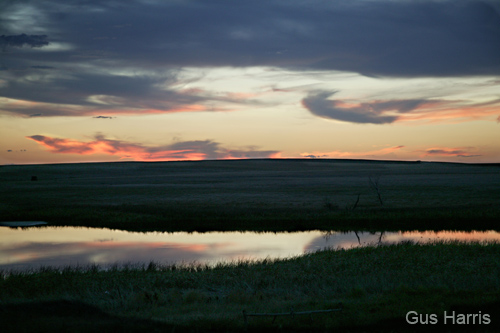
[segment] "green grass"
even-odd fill
[[[242,312],[272,312],[303,311],[336,308],[341,301],[345,309],[341,313],[319,314],[312,317],[278,318],[273,325],[272,318],[249,318],[249,330],[272,330],[280,327],[284,330],[302,330],[345,329],[356,331],[370,328],[384,330],[388,327],[416,329],[404,323],[404,317],[408,311],[439,314],[454,309],[469,309],[466,311],[492,311],[493,325],[484,328],[499,329],[500,291],[500,243],[476,243],[438,242],[433,244],[417,245],[409,243],[345,250],[328,250],[287,259],[246,262],[222,263],[214,267],[192,265],[182,266],[162,266],[151,263],[143,267],[103,270],[93,267],[56,270],[47,268],[32,272],[7,274],[0,282],[0,318],[5,328],[36,327],[39,331],[64,324],[71,330],[86,317],[94,318],[84,326],[88,329],[107,328],[127,328],[131,331],[150,328],[165,330],[178,329],[232,331],[245,329]],[[22,315],[27,309],[33,309],[34,315]],[[53,307],[52,313],[41,309]]]

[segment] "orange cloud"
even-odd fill
[[[127,241],[122,241],[110,240],[108,241],[86,242],[79,243],[83,247],[97,249],[130,248],[142,248],[140,249],[162,248],[181,249],[186,252],[205,252],[209,248],[207,244],[186,243],[158,242],[149,242]]]
[[[110,102],[110,98],[100,96],[99,103],[95,102],[89,105],[75,105],[69,104],[36,102],[6,98],[3,98],[0,102],[0,112],[5,112],[24,117],[82,116],[99,116],[101,117],[115,115],[135,115],[158,114],[186,112],[217,111],[227,111],[224,109],[220,108],[207,107],[201,104],[191,103],[193,104],[176,104],[163,101],[156,101],[154,109],[147,103],[136,102],[130,103],[126,106],[119,104],[114,104]]]
[[[394,147],[389,147],[377,150],[361,152],[347,152],[341,151],[323,152],[303,153],[301,155],[302,157],[315,158],[369,158],[380,157],[386,155],[391,154],[405,147],[403,146],[396,146]]]
[[[430,148],[426,150],[422,156],[444,156],[465,157],[477,157],[482,155],[474,154],[472,153],[467,151],[467,149],[474,149],[470,147],[449,148],[445,147],[440,147],[438,148]]]
[[[63,138],[56,138],[40,135],[34,135],[27,138],[35,141],[46,148],[52,153],[85,155],[94,154],[105,154],[118,156],[122,159],[130,159],[138,161],[158,161],[181,160],[225,159],[265,158],[278,157],[279,151],[267,151],[252,149],[229,149],[221,147],[219,143],[209,140],[201,140],[177,142],[169,145],[152,147],[134,143],[118,140],[108,139],[101,135],[96,135],[94,140],[86,142]]]
[[[134,115],[161,114],[170,113],[189,112],[193,112],[208,111],[207,107],[197,104],[193,104],[191,105],[184,105],[179,107],[175,107],[167,109],[136,108],[130,109],[125,108],[109,109],[97,109],[89,110],[82,115],[113,115]],[[220,111],[212,108],[211,111]]]
[[[470,106],[456,104],[451,102],[450,103],[442,102],[431,105],[423,106],[410,113],[402,115],[398,118],[398,122],[403,122],[423,120],[433,122],[461,122],[473,120],[487,119],[489,118],[494,119],[494,117],[498,115],[500,106],[498,101],[491,104],[487,103],[475,105],[468,105]],[[496,119],[499,121],[500,117]]]

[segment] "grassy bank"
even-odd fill
[[[406,244],[318,252],[284,260],[266,260],[256,263],[245,262],[223,263],[211,268],[204,266],[160,266],[152,264],[142,267],[102,271],[94,267],[57,271],[49,269],[28,273],[11,274],[0,281],[0,320],[5,331],[20,331],[24,328],[39,331],[117,329],[133,331],[198,330],[235,331],[245,328],[242,312],[279,312],[320,310],[338,307],[340,301],[345,309],[339,313],[279,318],[273,323],[271,318],[249,318],[247,330],[275,330],[279,327],[285,331],[344,329],[348,331],[418,329],[430,329],[429,325],[408,325],[404,319],[409,310],[424,314],[438,314],[440,323],[432,327],[453,331],[457,330],[500,329],[500,244],[483,244],[439,243],[420,245]],[[443,312],[490,314],[490,325],[443,325]]]
[[[339,160],[239,160],[235,161],[219,161],[144,163],[114,163],[4,166],[0,167],[0,216],[3,221],[41,220],[53,225],[104,227],[129,230],[198,231],[254,230],[260,231],[333,230],[389,230],[426,229],[443,230],[498,229],[500,217],[500,167],[496,165],[481,165]],[[36,176],[37,181],[31,181],[32,176]]]
[[[419,207],[399,208],[395,207],[359,208],[354,211],[339,209],[332,210],[322,207],[313,208],[251,207],[221,207],[216,204],[178,204],[146,205],[142,204],[104,205],[65,204],[54,207],[32,205],[28,210],[19,206],[10,208],[2,214],[3,221],[47,221],[49,225],[62,226],[80,226],[138,231],[163,231],[167,232],[184,231],[192,232],[221,231],[269,231],[273,232],[318,230],[327,231],[333,230],[344,231],[361,230],[372,231],[427,230],[500,230],[500,207],[485,205],[470,207]]]
[[[28,273],[10,274],[0,281],[0,313],[1,331],[152,331],[238,331],[245,328],[242,312],[278,312],[319,310],[344,306],[342,313],[278,318],[273,324],[271,318],[249,318],[248,331],[337,330],[348,331],[430,329],[471,331],[470,326],[442,326],[443,311],[491,314],[492,323],[479,329],[500,331],[500,319],[494,319],[500,312],[500,244],[437,243],[429,245],[404,244],[337,251],[325,251],[286,260],[226,263],[211,268],[197,265],[163,267],[153,264],[141,267],[103,271],[95,267],[70,268],[60,271],[48,269]],[[47,221],[49,225],[99,227],[140,231],[190,231],[407,230],[500,230],[500,167],[496,165],[481,165],[340,160],[244,160],[155,163],[112,163],[6,166],[0,166],[0,221]],[[408,311],[439,315],[440,324],[408,326],[404,318]]]

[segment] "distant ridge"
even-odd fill
[[[450,162],[448,161],[430,161],[412,160],[408,161],[404,160],[387,160],[365,159],[353,159],[331,158],[247,158],[242,158],[240,159],[216,159],[194,160],[155,161],[115,161],[93,162],[75,162],[49,163],[13,164],[8,164],[0,165],[0,167],[11,166],[39,166],[60,165],[88,165],[111,164],[146,164],[169,163],[206,163],[215,162],[220,163],[225,162],[230,163],[239,162],[237,163],[256,161],[281,161],[304,162],[304,161],[322,163],[328,162],[351,163],[366,163],[389,164],[409,164],[430,163],[437,164],[460,165],[495,166],[500,167],[500,163],[487,162],[483,163]]]

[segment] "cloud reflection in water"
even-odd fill
[[[485,232],[405,232],[377,233],[346,233],[334,232],[328,233],[316,231],[289,233],[218,232],[204,233],[187,233],[183,232],[167,233],[151,232],[147,233],[129,232],[116,230],[67,227],[43,227],[39,228],[0,228],[0,270],[27,270],[45,266],[61,267],[68,266],[85,266],[91,264],[98,264],[103,266],[119,264],[147,264],[152,261],[162,264],[185,263],[195,262],[211,264],[222,261],[230,261],[242,259],[284,258],[327,248],[349,248],[361,245],[375,244],[380,241],[384,243],[394,243],[404,240],[424,242],[434,239],[483,240],[500,240],[500,233],[491,231]]]

